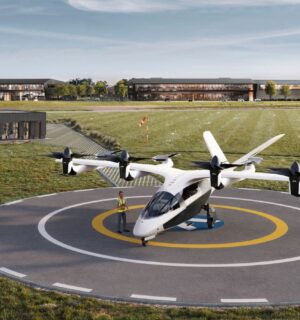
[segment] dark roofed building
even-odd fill
[[[0,100],[8,101],[21,100],[50,100],[56,98],[55,93],[55,86],[65,83],[64,82],[52,79],[0,79]]]
[[[206,78],[208,79],[200,78],[189,78],[191,79],[185,78],[133,78],[128,82],[138,84],[149,84],[147,83],[156,84],[247,84],[251,84],[255,82],[251,79],[245,79],[223,78]]]
[[[9,140],[19,140],[40,139],[44,139],[46,135],[46,112],[33,112],[10,110],[0,110],[0,141]]]
[[[143,78],[134,78],[129,81],[129,99],[136,100],[149,100],[153,101],[166,100],[186,101],[203,100],[217,101],[224,100],[236,100],[240,99],[253,101],[254,97],[254,81],[250,79],[235,79],[227,78],[205,79],[178,79],[156,78],[151,78],[147,79]]]

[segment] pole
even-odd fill
[[[149,140],[149,130],[148,125],[147,123],[146,130],[146,141],[148,144]]]

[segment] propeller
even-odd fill
[[[240,163],[235,163],[221,162],[218,156],[214,156],[210,162],[206,162],[198,161],[191,162],[196,166],[202,168],[200,169],[212,170],[216,169],[220,170],[232,168],[236,168],[246,166],[255,163],[259,164],[264,159],[257,157],[252,157],[247,160],[247,161]]]
[[[77,153],[73,153],[71,149],[68,147],[66,147],[63,152],[52,152],[49,154],[43,155],[45,156],[57,159],[62,160],[63,174],[74,175],[77,173],[72,169],[74,168],[70,168],[69,165],[73,158],[80,158],[90,156],[89,154]]]
[[[132,162],[136,162],[151,159],[148,157],[140,157],[130,156],[127,150],[118,150],[114,151],[110,151],[102,153],[97,153],[96,155],[97,159],[114,162],[119,164],[119,168],[120,178],[121,178],[127,181],[131,181],[135,178],[131,176],[130,172],[131,171],[127,169],[128,165]]]
[[[235,168],[244,166],[246,164],[233,164],[226,162],[221,162],[218,156],[214,156],[210,162],[194,161],[195,162],[191,162],[196,166],[202,169],[209,170],[221,170],[231,168]]]
[[[277,174],[285,176],[289,178],[290,184],[290,193],[295,196],[298,197],[300,196],[300,165],[296,160],[291,166],[290,168],[269,168],[269,170]]]
[[[62,152],[51,152],[50,154],[44,155],[56,159],[62,159],[63,171],[64,174],[72,175],[76,174],[73,167],[69,165],[73,158],[91,157],[91,156],[95,157],[100,160],[108,161],[118,163],[119,165],[120,178],[129,181],[133,180],[132,172],[128,169],[128,165],[132,162],[137,162],[151,159],[159,162],[163,162],[177,155],[177,153],[173,153],[165,155],[158,155],[152,158],[144,156],[145,157],[130,156],[127,150],[119,150],[100,152],[95,155],[89,154],[77,153],[73,153],[71,149],[68,147]]]
[[[114,151],[110,151],[102,153],[97,153],[96,156],[99,159],[110,161],[118,163],[123,162],[128,162],[128,163],[132,162],[136,162],[150,159],[149,157],[138,157],[130,156],[127,150],[118,150]]]
[[[60,159],[65,159],[80,158],[90,156],[89,154],[77,153],[73,153],[71,149],[68,147],[66,147],[63,152],[52,152],[48,154],[44,154],[43,156],[46,156],[51,158]]]
[[[246,161],[241,163],[237,163],[221,162],[218,156],[216,154],[211,160],[210,162],[197,161],[193,162],[193,165],[198,167],[202,169],[208,170],[210,171],[211,185],[213,187],[218,190],[222,189],[224,187],[220,179],[220,174],[222,170],[232,168],[236,168],[246,166],[255,163],[260,163],[262,160],[262,158],[254,157],[250,158]]]

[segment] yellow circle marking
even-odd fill
[[[218,243],[210,244],[195,244],[173,243],[165,242],[149,241],[148,245],[152,246],[172,248],[204,249],[208,249],[229,248],[249,246],[256,245],[272,241],[282,237],[287,233],[288,227],[286,223],[280,219],[269,214],[255,210],[231,206],[223,205],[212,205],[216,208],[220,208],[252,214],[259,216],[271,221],[275,224],[275,230],[271,233],[265,236],[251,240],[244,241],[238,242]],[[117,209],[113,209],[100,214],[93,219],[92,224],[93,228],[100,233],[112,238],[136,244],[140,244],[142,242],[140,240],[132,237],[122,235],[111,231],[104,226],[104,220],[113,214],[117,213]],[[134,206],[130,206],[128,210],[132,210],[144,208],[144,205],[136,205]]]

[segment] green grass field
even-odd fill
[[[41,154],[49,153],[50,150],[55,150],[55,147],[44,146],[37,143],[27,143],[23,144],[7,144],[0,145],[0,162],[1,166],[0,181],[1,190],[0,193],[0,204],[10,201],[31,196],[73,190],[90,188],[103,187],[107,185],[96,172],[90,172],[84,175],[71,177],[63,176],[61,172],[61,166],[53,161],[53,159],[41,156]]]
[[[30,101],[11,101],[13,102],[0,101],[0,109],[34,110],[35,111],[79,111],[77,110],[87,111],[109,107],[118,109],[123,108],[125,109],[131,107],[145,109],[143,108],[157,109],[182,109],[205,108],[300,108],[300,101],[277,101],[255,102],[238,102],[234,101],[224,102],[194,101],[196,102],[178,101],[166,102],[160,101],[156,102],[138,101],[127,101],[123,102],[115,101],[106,101],[102,102],[98,101],[36,101],[38,102]]]
[[[47,118],[51,121],[64,121],[68,119],[75,120],[82,130],[89,134],[98,135],[112,139],[116,139],[116,143],[137,155],[145,154],[151,156],[164,153],[179,152],[180,154],[174,161],[177,167],[187,169],[193,169],[190,162],[194,160],[209,160],[209,155],[202,138],[202,131],[211,130],[231,162],[275,135],[282,133],[287,134],[283,139],[264,151],[261,155],[264,159],[263,163],[258,167],[258,171],[263,171],[272,166],[290,166],[294,160],[300,159],[300,110],[295,109],[285,110],[261,110],[257,109],[253,110],[248,109],[228,110],[222,110],[179,111],[173,112],[163,111],[149,112],[149,143],[146,142],[146,127],[139,128],[138,123],[143,116],[148,114],[144,112],[98,113],[79,112],[75,113],[50,113]],[[238,186],[259,187],[284,190],[288,187],[284,184],[255,181],[245,181]]]

